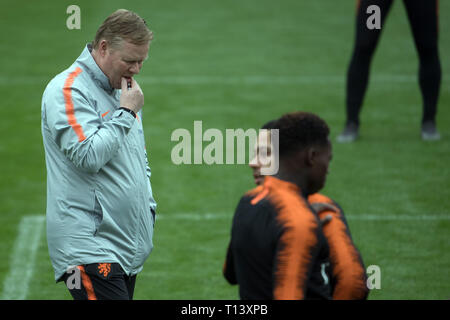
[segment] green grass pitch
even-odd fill
[[[129,1],[109,0],[75,2],[81,9],[81,30],[66,29],[66,9],[73,1],[9,1],[3,1],[0,16],[1,43],[0,78],[1,112],[0,127],[0,288],[5,283],[11,268],[19,223],[24,216],[46,214],[46,172],[40,125],[40,106],[42,93],[48,81],[74,61],[107,15],[119,8],[134,10],[146,19],[155,34],[147,62],[137,79],[145,92],[144,123],[155,198],[158,202],[158,216],[154,238],[155,248],[137,279],[135,299],[238,299],[237,288],[227,285],[221,274],[234,209],[240,196],[253,186],[250,170],[244,165],[174,165],[171,161],[171,132],[178,127],[193,130],[193,120],[203,120],[203,128],[257,128],[268,120],[295,109],[316,112],[329,123],[333,141],[344,125],[345,75],[353,44],[355,1],[255,0]],[[381,268],[381,289],[371,291],[369,299],[450,299],[450,293],[450,88],[450,38],[450,1],[440,1],[440,52],[443,76],[437,123],[443,139],[433,143],[422,142],[419,133],[421,99],[417,79],[418,60],[402,1],[395,0],[372,64],[371,79],[362,114],[361,139],[352,145],[334,145],[334,157],[324,192],[340,203],[348,216],[353,237],[363,256],[366,266],[377,265]],[[25,267],[32,271],[26,290],[25,299],[71,299],[62,283],[55,284],[44,233],[37,246],[36,258]]]

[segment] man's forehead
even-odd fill
[[[132,43],[125,40],[124,40],[119,50],[123,58],[125,58],[131,60],[145,60],[148,58],[149,44],[139,45],[132,44]]]
[[[321,145],[319,150],[325,154],[330,154],[331,156],[333,152],[332,148],[332,144],[330,140],[328,140],[327,144],[323,145]]]
[[[257,140],[255,144],[255,148],[256,150],[261,149],[270,149],[271,147],[271,137],[270,130],[263,129],[259,132]]]

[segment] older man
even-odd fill
[[[121,9],[110,15],[98,29],[94,41],[86,46],[80,56],[70,67],[52,79],[45,90],[42,100],[42,132],[46,156],[47,176],[47,235],[49,252],[57,281],[65,281],[74,299],[132,299],[136,276],[141,270],[153,247],[152,239],[156,204],[153,198],[142,123],[143,92],[133,76],[138,74],[147,55],[153,35],[143,19],[133,12]]]

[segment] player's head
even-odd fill
[[[330,161],[332,157],[332,152],[331,143],[329,139],[329,128],[325,121],[316,115],[311,113],[303,112],[292,112],[284,115],[276,121],[276,126],[279,130],[279,151],[280,171],[277,176],[282,177],[302,185],[303,191],[307,194],[311,194],[320,190],[325,184],[327,174]]]
[[[263,183],[264,179],[264,175],[262,175],[261,170],[264,167],[270,167],[269,160],[272,154],[271,141],[271,135],[269,134],[263,137],[261,130],[258,136],[258,141],[255,145],[254,150],[254,157],[250,160],[249,165],[252,170],[255,184],[259,185]],[[276,129],[276,120],[272,120],[263,125],[261,129],[269,130]],[[263,163],[266,164],[268,165],[263,165]]]
[[[130,78],[139,73],[143,65],[143,61],[147,59],[150,42],[153,38],[153,34],[147,26],[145,21],[134,12],[123,9],[119,9],[110,15],[102,24],[97,31],[95,38],[92,42],[92,46],[93,50],[92,55],[99,66],[108,78],[112,87],[117,89],[121,88],[121,77]]]

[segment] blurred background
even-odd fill
[[[170,139],[174,129],[185,128],[193,133],[193,121],[202,120],[203,129],[254,128],[287,112],[301,110],[314,112],[327,121],[334,141],[345,122],[345,76],[353,45],[356,5],[354,0],[284,0],[276,1],[262,0],[118,1],[15,1],[1,0],[0,21],[0,106],[0,286],[3,299],[71,299],[62,282],[55,285],[45,235],[46,185],[45,159],[40,128],[41,96],[48,82],[74,62],[106,17],[118,8],[133,10],[146,20],[154,35],[147,61],[137,79],[145,93],[144,124],[154,195],[158,203],[158,216],[154,237],[155,248],[137,279],[135,299],[238,299],[237,288],[228,285],[221,274],[234,208],[243,193],[253,187],[252,171],[245,165],[174,165],[171,161],[171,149],[177,144]],[[450,38],[450,1],[444,0],[440,2],[440,54],[443,74],[437,121],[442,140],[430,143],[420,140],[421,98],[417,79],[418,61],[403,2],[394,1],[372,64],[370,82],[361,116],[361,139],[352,144],[333,144],[334,155],[324,192],[340,204],[346,213],[354,240],[361,252],[366,266],[377,265],[381,271],[381,288],[370,291],[369,299],[450,299],[450,293],[450,141]],[[69,30],[66,26],[67,6],[77,4],[81,10],[81,30]],[[34,221],[36,236],[29,239],[23,221]],[[14,270],[27,273],[18,278]]]

